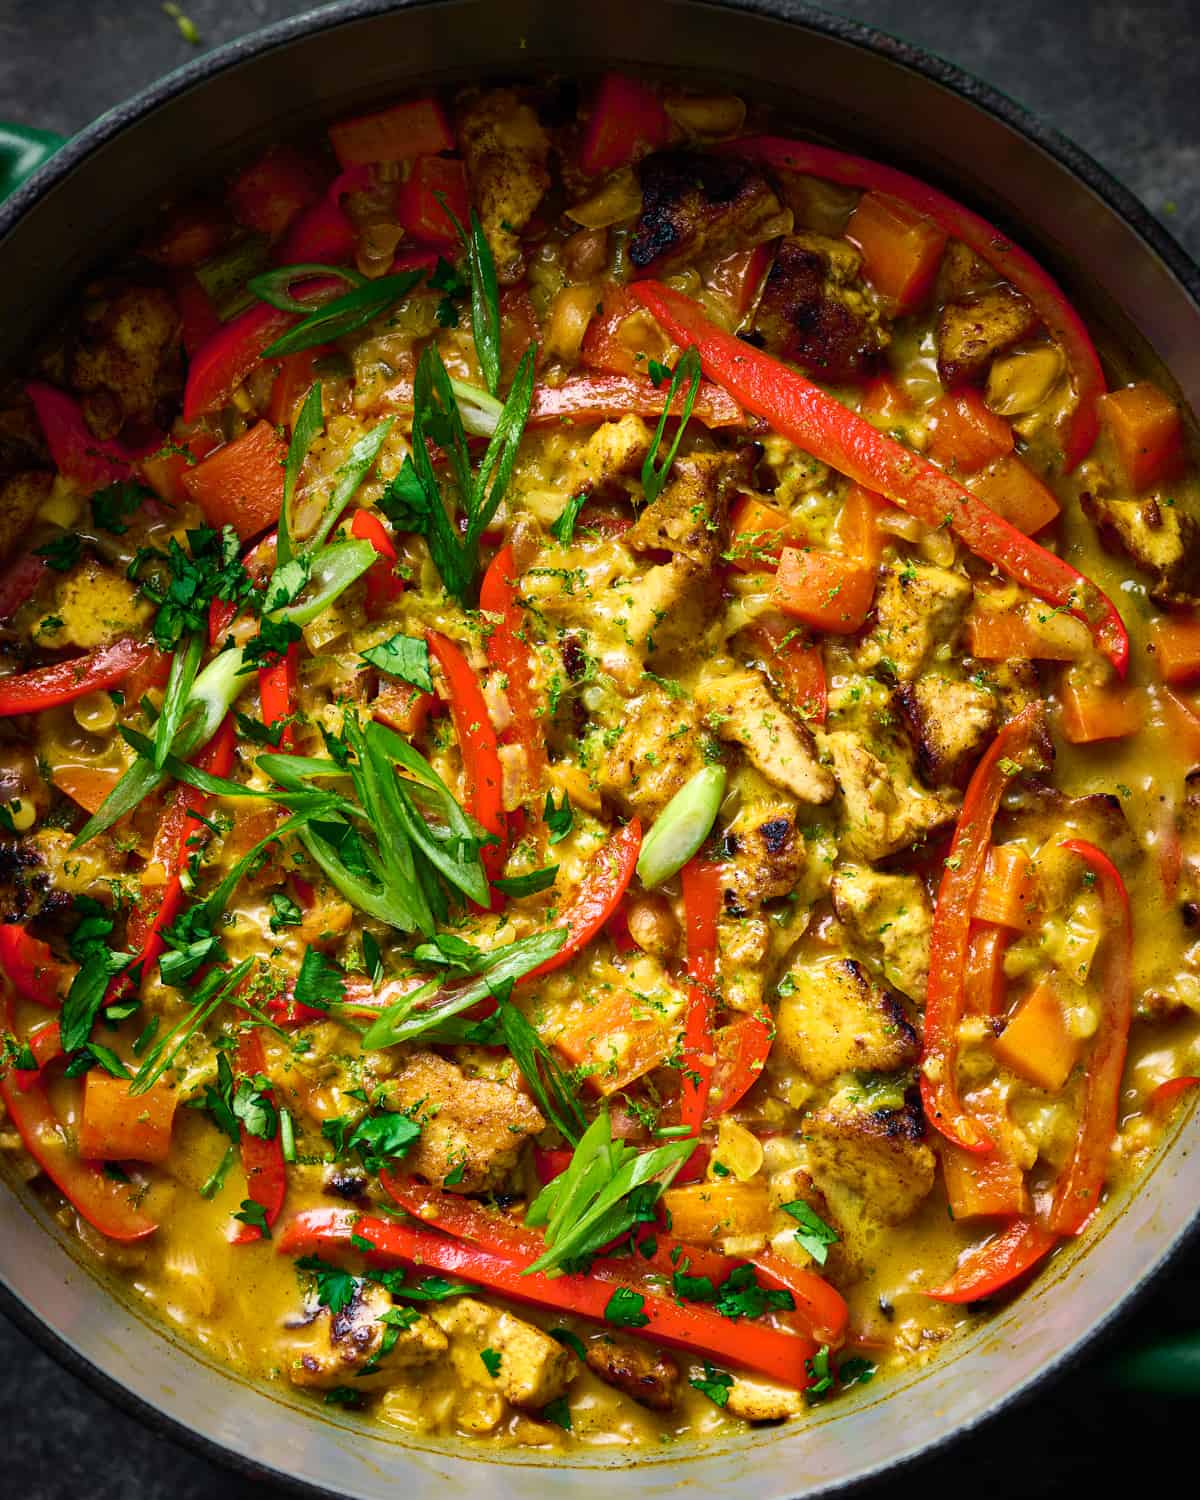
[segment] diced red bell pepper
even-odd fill
[[[529,422],[534,427],[565,423],[594,423],[633,414],[652,420],[658,419],[665,408],[669,391],[669,382],[656,387],[649,379],[640,375],[597,374],[569,378],[558,386],[539,385],[535,388]],[[728,392],[707,380],[699,384],[691,418],[710,429],[742,426],[745,420],[745,413]],[[676,394],[675,405],[679,406],[680,396]]]
[[[842,551],[846,556],[871,567],[877,567],[883,552],[883,536],[880,525],[881,518],[892,508],[884,498],[856,484],[850,487],[837,523],[837,540]]]
[[[719,865],[696,855],[683,867],[681,877],[685,922],[688,993],[682,1049],[680,1119],[693,1135],[698,1135],[706,1117],[715,1058],[714,1021],[716,998],[717,919],[721,903],[721,871]]]
[[[321,182],[311,160],[290,146],[275,146],[239,174],[232,184],[229,194],[234,213],[240,222],[248,228],[274,239],[283,233],[302,210],[315,201],[321,195]]]
[[[515,584],[518,571],[511,545],[507,545],[498,552],[486,571],[480,590],[479,609],[496,618],[485,640],[485,651],[489,664],[504,676],[506,694],[512,713],[511,739],[524,748],[530,792],[540,786],[545,767],[545,746],[533,654],[526,638],[527,626]]]
[[[866,276],[899,316],[913,312],[929,295],[946,243],[946,233],[933,221],[902,200],[883,193],[869,191],[863,194],[846,227],[846,236],[862,252]]]
[[[290,428],[297,405],[317,378],[314,366],[316,361],[329,352],[329,346],[321,345],[283,356],[279,361],[279,371],[272,386],[266,413],[268,420],[276,425]]]
[[[461,226],[466,224],[470,209],[465,168],[461,160],[429,155],[416,158],[408,177],[398,185],[395,201],[397,219],[413,239],[452,248],[458,245],[458,233],[447,209],[451,211]]]
[[[72,967],[56,959],[47,944],[16,923],[0,924],[0,969],[19,996],[49,1009],[59,1010],[75,973]]]
[[[658,332],[642,307],[631,297],[626,287],[609,282],[603,289],[600,309],[589,322],[580,347],[579,362],[588,369],[626,376],[646,376],[648,367],[648,351],[664,358],[668,351],[666,340]],[[668,388],[663,382],[664,400]]]
[[[717,1030],[715,1038],[716,1061],[710,1086],[708,1111],[709,1117],[717,1117],[735,1107],[759,1079],[770,1053],[776,1031],[769,1013],[765,1012],[742,1015]]]
[[[199,505],[209,525],[218,528],[229,524],[244,542],[277,523],[282,506],[287,447],[270,421],[261,421],[182,475],[182,484],[191,498]]]
[[[288,719],[295,713],[299,658],[298,643],[292,642],[283,654],[258,669],[261,719],[265,726],[270,728],[281,720]],[[282,751],[289,751],[295,747],[295,725],[288,722],[281,732],[279,744]]]
[[[977,214],[931,186],[896,169],[828,147],[770,136],[743,137],[720,148],[780,167],[835,182],[904,203],[911,215],[924,216],[948,236],[963,242],[1028,300],[1066,356],[1076,402],[1060,425],[1065,471],[1073,470],[1093,446],[1099,427],[1097,400],[1105,392],[1105,379],[1099,357],[1086,327],[1058,284],[1017,244]]]
[[[405,591],[405,582],[395,571],[398,554],[394,543],[384,524],[372,511],[360,508],[356,511],[351,527],[352,535],[359,539],[369,541],[381,559],[371,567],[366,578],[366,607],[369,618],[375,619],[386,615],[390,607]]]
[[[876,582],[876,568],[835,553],[789,547],[783,547],[772,591],[772,599],[777,607],[815,629],[838,635],[852,634],[863,626],[873,601]]]
[[[72,702],[90,692],[118,686],[138,667],[154,655],[154,644],[125,637],[111,645],[78,657],[0,680],[0,718],[41,711]]]
[[[579,159],[582,170],[590,174],[606,173],[628,165],[641,155],[665,145],[671,137],[671,123],[657,94],[650,85],[618,73],[608,73],[600,81],[586,125]]]
[[[433,155],[454,149],[454,137],[441,105],[433,97],[409,101],[331,125],[327,132],[341,166],[401,161],[424,155]]]
[[[160,444],[157,438],[144,449],[134,450],[114,440],[101,440],[94,437],[87,425],[78,402],[64,391],[41,381],[29,381],[24,388],[32,403],[52,458],[59,472],[85,489],[95,490],[129,478],[134,460]]]
[[[745,629],[745,637],[761,658],[766,672],[787,706],[803,718],[819,725],[824,725],[828,707],[827,681],[821,643],[810,638],[802,629],[764,617]]]
[[[868,383],[859,405],[859,413],[873,424],[885,428],[893,427],[912,412],[912,405],[907,395],[890,374],[883,374],[874,378]]]
[[[221,328],[221,321],[209,295],[194,273],[185,270],[172,278],[172,290],[181,321],[181,336],[185,352],[191,361],[197,353]]]
[[[182,414],[185,422],[191,423],[209,411],[222,406],[258,364],[264,350],[296,321],[296,315],[263,303],[257,303],[218,328],[191,359],[184,395]]]
[[[183,482],[183,475],[198,462],[213,452],[221,444],[218,437],[204,429],[199,429],[180,441],[174,440],[138,462],[137,471],[143,481],[162,499],[172,506],[185,505],[189,497]]]
[[[1007,1228],[981,1246],[969,1249],[960,1260],[957,1270],[946,1283],[925,1293],[932,1299],[951,1304],[971,1303],[994,1295],[1006,1288],[1041,1260],[1057,1243],[1058,1236],[1044,1229],[1031,1219],[1022,1217],[1013,1220]]]
[[[329,265],[341,265],[353,261],[356,242],[356,232],[353,224],[341,205],[333,190],[301,212],[277,247],[272,257],[279,265],[315,263]]]
[[[497,842],[485,846],[480,854],[489,881],[498,875],[506,857],[507,823],[502,797],[503,777],[496,734],[479,681],[460,647],[448,638],[430,630],[427,637],[430,650],[443,675],[463,766],[467,809],[486,832],[493,835]]]
[[[744,572],[771,571],[777,568],[783,544],[803,545],[803,538],[789,516],[777,508],[766,504],[752,496],[743,494],[738,497],[730,512],[730,540],[727,556],[731,565]]]
[[[1160,387],[1151,382],[1143,381],[1102,396],[1099,402],[1101,418],[1110,434],[1126,476],[1133,489],[1140,491],[1176,478],[1186,464],[1182,422],[1178,406]]]
[[[31,552],[25,552],[18,555],[0,577],[0,621],[8,621],[21,606],[33,596],[45,575],[47,565],[46,559]]]
[[[642,281],[630,288],[633,295],[651,310],[677,342],[697,348],[706,374],[719,380],[749,410],[766,418],[779,433],[873,492],[880,493],[930,526],[947,525],[968,548],[1040,597],[1083,620],[1120,676],[1128,667],[1129,638],[1115,605],[1098,587],[1061,558],[1038,545],[992,511],[943,470],[889,438],[788,366],[715,327],[693,300],[657,282]]]
[[[282,1209],[286,1194],[287,1176],[278,1124],[270,1140],[251,1134],[243,1124],[240,1135],[240,1154],[249,1199],[261,1206],[268,1229],[274,1226]],[[236,1075],[252,1079],[263,1073],[265,1063],[262,1043],[257,1029],[242,1031],[238,1037]],[[263,1238],[261,1229],[255,1224],[240,1223],[230,1237],[233,1244],[255,1243]],[[268,1099],[274,1099],[270,1089],[264,1091]]]
[[[576,892],[560,911],[555,925],[566,927],[568,935],[561,949],[526,977],[533,980],[560,968],[586,947],[603,928],[615,912],[631,881],[640,851],[642,838],[640,821],[635,817],[626,825],[616,830],[603,848],[591,857],[587,874]]]
[[[928,454],[944,467],[962,474],[972,474],[1013,451],[1015,438],[1009,423],[989,410],[980,394],[971,387],[965,387],[951,392],[940,398],[930,410],[931,428]]]

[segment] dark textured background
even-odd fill
[[[1079,143],[1139,195],[1194,255],[1200,255],[1200,48],[1200,0],[1161,0],[1124,4],[1109,0],[1007,0],[1006,4],[963,6],[959,0],[870,0],[828,8],[881,27],[940,54],[998,86]],[[1080,1489],[1107,1496],[1124,1486],[1170,1483],[1169,1473],[1191,1474],[1194,1446],[1186,1404],[1122,1394],[1106,1382],[1101,1356],[929,1468],[886,1486],[894,1496],[958,1489],[982,1500],[1011,1496],[1038,1500]],[[208,1500],[248,1500],[264,1487],[232,1477],[117,1412],[0,1319],[0,1410],[9,1412],[0,1462],[0,1496],[36,1500]],[[0,0],[0,118],[70,133],[125,96],[196,54],[155,0]],[[287,0],[183,0],[206,49],[307,8]],[[1199,1255],[1175,1270],[1168,1285],[1127,1324],[1125,1337],[1200,1321]]]

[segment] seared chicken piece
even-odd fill
[[[1007,286],[997,286],[960,301],[948,303],[940,314],[937,331],[938,374],[946,388],[967,384],[983,384],[993,357],[1007,349],[1032,332],[1037,325],[1037,316],[1026,299]]]
[[[631,263],[641,272],[652,265],[659,276],[703,257],[714,258],[764,242],[790,230],[793,218],[761,171],[745,159],[680,148],[655,153],[643,159],[635,168],[643,193],[642,211],[629,250]]]
[[[498,281],[505,286],[520,281],[525,266],[519,236],[533,216],[550,184],[548,165],[551,144],[535,113],[514,89],[491,89],[468,99],[458,118],[458,134],[472,196],[495,261]]]
[[[761,296],[754,326],[769,352],[796,363],[817,380],[838,384],[861,379],[872,372],[890,338],[859,281],[861,255],[846,241],[811,233],[788,236],[781,241]]]
[[[723,670],[703,676],[696,689],[697,704],[720,739],[741,745],[751,763],[772,783],[804,803],[819,804],[829,800],[837,787],[828,769],[819,763],[811,734],[807,727],[793,719],[773,696],[761,672],[752,670]]]
[[[880,665],[899,681],[909,681],[923,669],[939,646],[950,645],[955,639],[972,596],[971,582],[961,574],[934,565],[905,562],[881,569],[874,604],[874,624],[856,652],[856,661],[862,671]]]
[[[847,1106],[830,1106],[807,1118],[804,1127],[811,1174],[820,1186],[829,1180],[858,1194],[868,1211],[886,1223],[898,1223],[910,1216],[933,1188],[936,1158],[925,1140],[925,1124],[918,1110],[912,1105],[903,1108],[869,1111]]]
[[[845,865],[836,870],[831,881],[831,894],[838,917],[851,935],[854,951],[861,953],[870,968],[880,974],[885,982],[917,1002],[924,1003],[928,976],[932,913],[924,885],[917,876],[877,871],[866,865]]]
[[[670,1411],[676,1405],[680,1388],[680,1370],[671,1356],[642,1342],[605,1335],[587,1346],[587,1365],[600,1378],[648,1408],[659,1411]]]
[[[918,770],[928,786],[962,785],[997,728],[997,703],[993,693],[971,681],[930,673],[900,687],[894,698],[916,753]]]
[[[871,982],[858,962],[849,958],[837,957],[815,961],[803,960],[792,967],[777,1011],[778,1047],[814,1082],[827,1082],[847,1071],[891,1072],[914,1065],[919,1055],[919,1040],[897,999]]]
[[[449,1347],[445,1334],[425,1314],[414,1314],[409,1326],[396,1328],[397,1337],[390,1350],[380,1358],[378,1367],[364,1376],[361,1371],[380,1351],[388,1325],[380,1320],[382,1315],[393,1311],[392,1299],[382,1287],[368,1282],[358,1282],[351,1303],[335,1314],[325,1308],[313,1309],[286,1342],[288,1379],[295,1385],[328,1389],[354,1380],[356,1389],[371,1390],[394,1381],[396,1371],[426,1364],[438,1358]]]

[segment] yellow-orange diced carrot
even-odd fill
[[[1043,981],[1022,1000],[994,1045],[995,1055],[1001,1063],[1039,1087],[1055,1093],[1064,1086],[1079,1056],[1080,1042],[1068,1031],[1062,1002],[1053,985]]]
[[[1186,462],[1181,416],[1177,404],[1156,384],[1144,381],[1100,396],[1098,403],[1103,421],[1111,435],[1119,459],[1132,488],[1142,490],[1177,477]]]
[[[588,1069],[587,1083],[602,1096],[610,1096],[663,1063],[673,1050],[681,1027],[678,1014],[665,1012],[625,991],[617,991],[603,998],[593,1007],[581,1009],[577,1020],[560,1034],[555,1044],[573,1066]]]
[[[113,1161],[130,1160],[159,1163],[165,1160],[170,1148],[173,1119],[179,1092],[162,1083],[155,1084],[143,1094],[131,1095],[129,1080],[114,1077],[95,1069],[86,1074],[82,1113],[78,1133],[79,1154],[86,1159]]]
[[[1140,691],[1125,684],[1078,684],[1067,678],[1060,688],[1061,725],[1065,737],[1071,744],[1082,744],[1127,737],[1140,731],[1145,715],[1144,703]]]
[[[1026,535],[1034,535],[1058,516],[1060,507],[1056,497],[1046,484],[1017,456],[1010,454],[999,459],[970,482],[969,487],[977,497]]]
[[[771,571],[776,565],[784,542],[799,540],[798,531],[787,514],[748,495],[741,495],[732,508],[730,520],[731,534],[728,560],[741,571]]]
[[[858,485],[853,485],[847,494],[837,525],[837,540],[844,554],[872,567],[878,565],[883,549],[883,536],[878,523],[880,515],[888,509],[888,502],[882,497]]]
[[[1200,620],[1193,618],[1163,617],[1155,621],[1151,634],[1159,674],[1164,682],[1175,686],[1190,685],[1200,680]]]
[[[728,1179],[668,1189],[663,1195],[663,1203],[670,1216],[672,1236],[686,1243],[711,1244],[730,1238],[764,1234],[768,1232],[771,1220],[770,1198],[765,1181],[740,1182]]]
[[[982,1155],[965,1151],[947,1142],[941,1148],[944,1178],[951,1215],[955,1221],[987,1216],[1024,1214],[1030,1210],[1030,1197],[1023,1172],[1017,1164],[997,1149]]]
[[[1032,931],[1037,925],[1038,913],[1032,863],[1027,853],[1018,844],[1003,844],[990,848],[973,913],[978,920],[1021,931]]]
[[[876,583],[876,570],[867,564],[832,553],[784,547],[781,553],[772,598],[778,607],[813,628],[833,634],[851,634],[862,626],[871,607]]]
[[[917,212],[907,204],[888,195],[871,191],[863,195],[847,223],[846,235],[862,252],[866,275],[879,293],[889,301],[897,313],[911,312],[929,294],[946,242],[946,234],[935,223]]]

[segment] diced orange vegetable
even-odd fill
[[[880,515],[889,508],[886,499],[854,483],[848,492],[837,525],[837,538],[841,549],[847,556],[874,567],[878,564],[883,551],[883,536],[878,523]]]
[[[52,767],[51,778],[55,786],[88,812],[96,813],[123,774],[122,766],[117,765],[112,767],[65,764]]]
[[[282,504],[287,447],[271,422],[262,421],[182,475],[182,483],[189,495],[200,507],[208,523],[216,529],[229,524],[242,540],[248,540],[277,522]]]
[[[1022,1000],[994,1045],[995,1055],[1001,1063],[1039,1087],[1053,1093],[1062,1089],[1079,1057],[1080,1041],[1068,1032],[1063,1005],[1055,988],[1049,981],[1043,981]]]
[[[1182,752],[1196,761],[1200,761],[1200,712],[1195,704],[1169,689],[1160,694],[1159,705],[1164,721],[1170,734],[1179,741]]]
[[[235,215],[241,223],[251,229],[274,239],[281,235],[301,211],[321,195],[321,182],[310,160],[291,147],[272,147],[259,159],[241,172],[230,188],[230,198]]]
[[[432,156],[422,156],[415,161],[409,177],[398,186],[395,201],[397,218],[412,238],[422,242],[454,247],[458,242],[458,233],[451,214],[465,227],[469,213],[469,202],[465,168],[461,160]]]
[[[860,415],[877,426],[889,427],[911,413],[911,404],[906,394],[890,374],[883,374],[873,379],[866,388],[859,407]]]
[[[272,386],[266,414],[269,420],[276,425],[291,428],[297,406],[317,377],[314,368],[314,362],[328,352],[328,346],[320,345],[284,356],[279,361],[279,371]]]
[[[731,537],[729,549],[729,562],[742,571],[771,571],[778,563],[783,542],[801,540],[789,517],[782,511],[766,504],[749,495],[741,495],[734,504],[731,514]]]
[[[833,634],[851,634],[862,626],[871,608],[876,584],[876,570],[867,564],[831,553],[785,547],[782,551],[772,596],[778,607],[812,627]]]
[[[441,106],[432,97],[402,103],[383,110],[331,125],[327,133],[342,167],[383,162],[393,162],[454,149],[454,138]]]
[[[941,1148],[943,1171],[951,1217],[956,1221],[988,1216],[1016,1215],[1029,1212],[1031,1204],[1028,1188],[1021,1168],[997,1148],[985,1154],[967,1152],[946,1141]]]
[[[1003,1013],[1006,991],[1006,978],[1003,966],[1004,954],[1011,937],[1009,929],[984,922],[972,924],[966,961],[964,999],[965,1009],[972,1014],[995,1017]]]
[[[673,1237],[685,1243],[710,1244],[729,1238],[767,1234],[770,1226],[771,1212],[767,1183],[763,1180],[740,1182],[734,1179],[722,1179],[668,1189],[661,1199],[669,1215]]]
[[[1078,685],[1067,677],[1060,687],[1060,722],[1064,736],[1071,744],[1084,744],[1127,737],[1140,731],[1145,715],[1145,707],[1141,691],[1126,684],[1114,682],[1102,685],[1086,684]]]
[[[1012,451],[1014,444],[1013,432],[1007,421],[991,412],[977,391],[968,386],[942,396],[931,409],[931,429],[928,453],[939,464],[963,474],[972,474]]]
[[[969,488],[983,502],[1026,535],[1033,536],[1056,518],[1060,512],[1060,506],[1054,494],[1028,466],[1014,454],[1006,454],[971,480]]]
[[[1176,617],[1161,617],[1152,625],[1151,636],[1159,674],[1163,681],[1173,686],[1191,685],[1200,680],[1200,619]]]
[[[880,294],[889,300],[897,313],[910,313],[922,302],[931,289],[946,242],[946,235],[938,226],[899,200],[881,193],[866,192],[860,200],[847,225],[846,235],[861,251],[867,276]]]
[[[579,1018],[556,1039],[556,1045],[573,1066],[590,1069],[587,1081],[600,1096],[608,1097],[663,1063],[675,1047],[682,1024],[681,1014],[667,1014],[622,989],[602,998],[595,1006],[581,1010]]]
[[[139,1095],[130,1095],[130,1081],[94,1069],[86,1075],[83,1103],[78,1135],[79,1154],[83,1159],[113,1161],[133,1160],[159,1164],[166,1159],[170,1148],[173,1119],[178,1099],[178,1091],[160,1082]]]
[[[1111,435],[1121,465],[1132,488],[1141,491],[1177,477],[1186,462],[1181,416],[1177,404],[1156,384],[1143,381],[1099,397],[1101,419]]]
[[[399,680],[387,679],[381,686],[371,705],[372,716],[404,736],[411,737],[421,732],[436,701],[432,695]]]
[[[994,846],[989,850],[983,876],[976,896],[974,915],[977,920],[1021,931],[1033,931],[1039,920],[1036,886],[1031,859],[1020,845],[1011,843]]]
[[[202,203],[185,204],[172,212],[153,240],[145,245],[143,253],[158,264],[176,270],[194,268],[219,253],[229,239],[230,227],[227,221],[209,206]]]
[[[966,637],[970,653],[980,660],[999,661],[1023,658],[1037,660],[1074,661],[1087,650],[1086,644],[1075,645],[1068,639],[1058,639],[1054,633],[1038,631],[1036,620],[1031,621],[1027,613],[1019,609],[996,610],[975,606],[968,615],[966,622]],[[1046,606],[1034,606],[1035,611],[1044,610]]]

